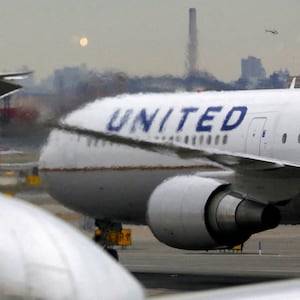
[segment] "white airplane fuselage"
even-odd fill
[[[227,92],[181,93],[176,94],[126,95],[115,98],[98,100],[71,114],[63,121],[67,124],[81,128],[133,137],[139,139],[163,143],[167,141],[199,148],[217,149],[234,153],[242,153],[289,162],[295,165],[300,165],[300,128],[299,124],[300,108],[300,91],[295,89],[285,90],[239,91]],[[54,130],[49,137],[48,141],[41,154],[40,163],[40,171],[50,194],[65,205],[94,217],[144,225],[148,199],[155,188],[167,178],[182,174],[194,174],[208,167],[211,163],[200,158],[187,160],[174,155],[153,152],[107,142],[58,130]],[[256,200],[263,202],[275,202],[294,197],[300,192],[300,177],[289,180],[285,189],[276,189],[276,180],[284,180],[284,177],[267,182],[269,189],[266,196]],[[249,179],[249,188],[245,182],[243,192],[251,195],[253,186]],[[257,186],[257,191],[253,195],[260,195],[261,187]]]

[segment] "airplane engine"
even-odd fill
[[[148,202],[147,218],[149,226],[158,240],[172,247],[190,250],[204,250],[229,247],[243,243],[254,233],[269,229],[274,228],[280,223],[280,214],[278,209],[271,205],[266,205],[245,199],[240,195],[232,191],[229,184],[212,179],[195,176],[178,176],[165,181],[154,190]]]

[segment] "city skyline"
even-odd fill
[[[268,75],[274,71],[287,68],[292,75],[300,73],[300,61],[297,56],[300,51],[300,34],[298,30],[300,23],[297,13],[300,8],[300,2],[293,0],[283,2],[278,0],[248,1],[229,0],[225,3],[215,0],[189,1],[169,0],[162,1],[154,0],[150,2],[144,0],[110,1],[76,1],[66,0],[62,2],[41,0],[27,0],[18,4],[2,1],[0,22],[2,26],[0,47],[2,56],[1,70],[12,71],[24,65],[34,70],[37,79],[45,78],[57,69],[67,66],[77,66],[83,64],[100,72],[109,70],[126,72],[131,75],[159,75],[163,74],[184,75],[187,51],[188,33],[188,9],[194,6],[197,10],[198,44],[198,69],[210,72],[219,79],[227,82],[238,79],[241,75],[240,60],[250,55],[260,58]],[[89,44],[80,45],[80,39],[86,37]],[[277,35],[265,31],[266,29],[279,30]]]

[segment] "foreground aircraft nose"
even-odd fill
[[[144,299],[142,288],[133,277],[99,247],[67,224],[43,211],[26,203],[0,195],[0,286],[0,299],[45,299],[49,300],[68,299],[72,300],[87,299],[102,299],[127,300]]]

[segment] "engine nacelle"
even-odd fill
[[[220,182],[214,179],[198,177],[199,176],[178,176],[165,181],[154,190],[149,200],[147,213],[148,223],[154,235],[162,242],[170,246],[177,248],[193,250],[206,250],[233,246],[242,243],[248,239],[251,234],[276,227],[280,221],[280,214],[278,209],[271,205],[266,205],[245,199],[242,196],[231,191],[230,184]]]

